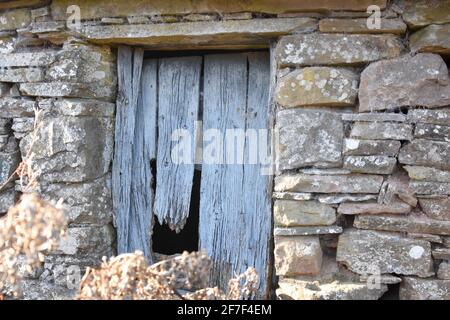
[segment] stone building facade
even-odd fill
[[[67,286],[69,277],[76,283],[77,271],[100,264],[101,257],[115,254],[116,240],[111,185],[117,90],[117,46],[126,45],[155,51],[176,50],[239,50],[270,49],[273,78],[274,127],[276,131],[276,166],[273,191],[273,233],[266,236],[274,241],[274,274],[273,289],[279,299],[379,299],[387,292],[398,290],[400,299],[450,299],[450,81],[448,65],[450,57],[450,0],[418,1],[384,0],[304,1],[164,1],[12,0],[0,2],[0,178],[4,184],[0,196],[0,212],[5,212],[23,192],[37,191],[46,199],[64,199],[70,224],[68,235],[57,251],[46,256],[43,268],[27,275],[23,283],[26,298],[61,298],[70,296],[75,288]],[[23,179],[9,179],[23,159],[34,172]]]

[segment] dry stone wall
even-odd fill
[[[274,178],[274,251],[277,297],[283,299],[378,299],[391,287],[400,286],[400,299],[450,299],[450,81],[448,68],[450,53],[450,2],[446,0],[422,1],[383,0],[335,1],[253,1],[152,1],[151,5],[141,1],[45,0],[12,0],[0,2],[0,181],[5,184],[0,193],[0,212],[5,213],[22,192],[38,191],[45,199],[64,199],[70,224],[68,236],[56,252],[46,257],[42,268],[26,276],[23,283],[25,298],[64,298],[72,296],[79,269],[99,264],[102,256],[114,254],[115,232],[113,227],[110,175],[114,137],[114,119],[117,90],[115,46],[123,43],[152,49],[267,48],[270,40],[275,40],[276,86],[275,90],[277,142],[277,172]],[[37,178],[31,189],[26,179],[9,178],[21,161],[31,159],[28,163]],[[367,28],[367,8],[372,4],[381,8],[380,28]],[[74,28],[67,25],[69,5],[79,5],[82,26]]]
[[[277,103],[276,125],[278,130],[278,174],[275,178],[274,202],[275,238],[275,266],[279,281],[278,297],[300,299],[378,299],[392,286],[400,284],[399,298],[404,299],[450,299],[450,280],[448,273],[450,226],[449,213],[450,135],[450,82],[448,66],[450,50],[450,1],[436,1],[431,4],[424,1],[405,2],[395,1],[387,5],[393,16],[381,20],[381,29],[368,30],[365,19],[320,19],[319,32],[281,37],[275,49],[278,72],[275,99]]]

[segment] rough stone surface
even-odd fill
[[[349,215],[368,214],[406,214],[410,212],[412,208],[408,204],[401,202],[396,202],[396,203],[389,205],[374,203],[341,203],[338,209],[338,213],[343,214]]]
[[[427,139],[432,140],[450,142],[450,126],[444,126],[431,124],[417,123],[415,128],[414,135],[415,138]]]
[[[361,202],[371,200],[376,200],[378,196],[374,195],[363,195],[342,194],[338,195],[321,195],[317,196],[317,200],[322,203],[329,204],[337,204],[345,202]]]
[[[342,161],[341,151],[344,132],[343,125],[339,115],[330,112],[308,111],[304,111],[300,109],[294,109],[292,110],[282,110],[277,113],[277,125],[279,128],[279,144],[278,163],[281,170],[310,166],[325,167],[332,167],[339,166]]]
[[[396,140],[364,140],[348,138],[344,140],[343,153],[344,155],[361,156],[378,156],[376,155],[384,156],[388,156],[392,157],[397,155],[399,151],[401,146],[401,142]]]
[[[106,117],[114,117],[115,105],[116,104],[108,102],[92,99],[69,99],[47,100],[42,100],[38,103],[40,108],[53,113],[66,116],[83,116]]]
[[[42,118],[42,122],[38,127],[36,133],[37,138],[32,147],[33,158],[32,165],[33,170],[40,173],[40,180],[50,182],[79,182],[97,178],[107,173],[111,162],[113,143],[113,123],[111,118],[79,117],[70,117],[64,116],[54,117],[50,115]],[[27,149],[26,144],[21,145],[22,153],[26,154]]]
[[[32,116],[34,115],[34,108],[37,106],[35,101],[31,100],[13,98],[9,97],[0,97],[0,117],[5,118],[14,118]]]
[[[355,138],[362,139],[370,139],[393,140],[412,140],[413,135],[412,131],[412,127],[410,124],[402,123],[371,122],[356,122],[351,129],[350,136]]]
[[[410,187],[416,194],[421,195],[450,195],[450,183],[431,182],[411,181],[410,183]]]
[[[427,123],[439,125],[450,125],[450,109],[436,109],[432,110],[426,109],[413,109],[408,112],[407,118],[409,122],[417,123],[421,122],[423,123]]]
[[[29,9],[19,9],[15,10],[11,10],[7,11],[1,13],[0,20],[0,31],[20,29],[26,27],[30,24],[31,20],[31,14]]]
[[[275,191],[311,192],[324,193],[378,193],[381,187],[383,181],[383,177],[378,175],[328,175],[330,176],[318,175],[292,174],[286,174],[275,177]]]
[[[445,280],[450,280],[450,263],[448,262],[441,262],[439,265],[437,273],[437,277],[440,279]]]
[[[74,255],[97,251],[103,252],[110,248],[114,240],[114,231],[110,225],[107,225],[99,227],[86,226],[80,227],[69,227],[66,235],[59,244],[58,249],[53,253],[57,254]]]
[[[278,63],[281,67],[288,66],[329,65],[360,65],[368,62],[395,57],[399,56],[403,48],[399,38],[391,35],[355,35],[319,34],[312,34],[285,36],[278,43],[275,51],[275,55]]]
[[[419,198],[419,203],[424,213],[428,216],[433,219],[450,221],[450,197],[446,197],[442,198],[433,199],[423,198]]]
[[[309,67],[296,70],[279,79],[275,93],[275,98],[278,103],[285,107],[312,106],[322,105],[323,106],[350,106],[354,105],[357,94],[358,77],[354,72],[344,69],[325,67]]]
[[[18,150],[13,150],[15,151],[7,152],[0,152],[0,185],[5,183],[17,168],[21,160],[20,159],[20,154]]]
[[[402,15],[404,21],[412,28],[417,28],[432,24],[439,24],[450,23],[450,1],[448,0],[433,1],[421,0],[414,1],[409,1],[405,2],[406,4],[405,9]]]
[[[54,62],[56,57],[55,56],[55,52],[51,51],[41,51],[37,52],[31,52],[17,53],[5,54],[1,56],[0,63],[0,67],[34,67],[47,66]]]
[[[384,156],[348,156],[344,158],[344,168],[348,169],[352,172],[361,173],[384,174],[388,174],[392,173],[395,167],[397,162],[396,158]]]
[[[311,236],[291,237],[287,237],[277,236],[275,239],[275,264],[276,274],[280,276],[311,274],[319,274],[322,262],[322,251],[318,237]]]
[[[402,167],[407,171],[410,178],[414,180],[432,181],[439,182],[450,182],[450,171],[441,170],[431,167],[415,166],[411,166],[407,165]]]
[[[375,289],[369,288],[367,284],[362,283],[342,282],[337,280],[330,283],[318,284],[312,285],[310,281],[306,281],[291,279],[284,279],[278,282],[279,287],[276,291],[277,297],[282,300],[362,300],[377,300],[388,290],[387,286],[382,284],[379,289]]]
[[[48,69],[46,73],[46,79],[50,81],[55,81],[81,83],[91,83],[100,86],[111,87],[115,89],[116,82],[115,61],[114,55],[111,49],[107,47],[95,46],[90,46],[74,43],[67,46],[57,54],[56,60]]]
[[[425,241],[409,239],[393,233],[385,233],[374,231],[364,230],[348,229],[339,236],[339,240],[336,259],[345,265],[352,271],[361,274],[395,273],[406,275],[418,275],[423,277],[427,277],[433,275],[430,243]]]
[[[274,204],[274,215],[275,225],[288,227],[295,226],[306,226],[329,225],[333,224],[336,220],[335,209],[327,205],[314,201],[305,201],[283,200],[277,200]]]
[[[7,37],[0,37],[0,54],[7,54],[11,53],[15,50],[16,44],[16,40],[15,38]]]
[[[398,159],[400,163],[409,165],[424,166],[429,166],[439,168],[439,169],[450,170],[450,143],[448,142],[434,141],[422,139],[415,139],[415,140],[407,144],[401,148]]]
[[[401,300],[450,300],[450,280],[424,279],[417,278],[413,277],[403,277],[403,280],[400,286],[399,296]]]
[[[89,224],[104,225],[112,221],[112,216],[111,189],[109,176],[105,176],[91,182],[66,184],[60,183],[41,186],[40,191],[41,196],[47,200],[56,200],[63,199],[63,204],[68,221],[71,225],[80,224]]]
[[[342,227],[338,226],[310,226],[308,227],[298,227],[282,228],[278,228],[280,227],[274,229],[274,236],[303,236],[318,235],[335,234],[339,234],[343,231]]]
[[[273,197],[274,199],[293,200],[304,201],[308,200],[312,200],[313,197],[311,193],[307,193],[287,192],[273,192],[272,198]]]
[[[7,189],[9,190],[4,190],[0,192],[0,213],[6,213],[9,209],[9,208],[15,204],[18,198],[18,193],[13,189]]]
[[[222,13],[247,12],[272,13],[273,14],[287,12],[304,12],[329,10],[344,11],[365,11],[369,5],[377,5],[383,10],[386,6],[386,0],[349,0],[345,1],[331,0],[317,0],[312,2],[298,1],[284,1],[282,5],[271,0],[254,0],[250,1],[244,0],[227,2],[216,0],[187,2],[182,0],[177,0],[168,2],[164,0],[154,0],[150,3],[144,2],[137,2],[117,1],[112,3],[108,0],[98,0],[94,2],[79,0],[53,0],[51,6],[51,10],[53,15],[56,20],[65,20],[67,16],[66,11],[68,6],[72,4],[78,4],[82,13],[82,18],[87,20],[100,18],[105,16],[110,17],[146,15],[154,15],[156,11],[160,15],[221,12]]]
[[[422,106],[431,108],[436,107],[445,106],[450,104],[450,79],[446,65],[442,58],[435,54],[424,53],[413,56],[406,55],[402,57],[383,61],[375,62],[370,65],[362,72],[359,91],[359,111],[362,112],[391,109],[405,106],[409,107]]]
[[[76,97],[87,98],[102,99],[108,101],[113,101],[116,93],[115,88],[101,85],[84,83],[58,82],[47,83],[40,82],[36,83],[24,83],[20,84],[20,89],[21,93],[27,96],[56,97]]]
[[[43,70],[39,68],[20,68],[18,69],[0,69],[0,81],[9,82],[38,82],[43,80],[44,78]]]
[[[398,19],[381,19],[380,24],[380,28],[375,28],[369,29],[367,26],[367,18],[347,19],[343,19],[330,18],[326,19],[321,19],[319,22],[319,31],[326,33],[346,33],[369,34],[385,33],[401,35],[405,33],[407,26],[402,20]]]
[[[400,232],[419,233],[441,235],[450,235],[450,221],[444,221],[431,219],[422,214],[413,214],[408,216],[388,215],[360,215],[355,217],[354,226],[361,229],[369,229]]]
[[[412,51],[417,52],[426,52],[442,54],[446,55],[450,55],[450,24],[445,25],[431,25],[416,32],[410,37],[410,47]]]

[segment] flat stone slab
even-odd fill
[[[342,227],[338,226],[316,226],[312,227],[300,227],[282,228],[278,227],[274,229],[274,236],[301,236],[316,235],[335,234],[339,234],[343,232]]]
[[[407,171],[410,178],[414,180],[417,180],[433,182],[450,182],[450,171],[441,170],[432,167],[416,166],[412,166],[406,165],[402,167]]]
[[[287,110],[282,110],[277,113],[277,127],[279,128],[278,161],[279,170],[298,168],[307,166],[328,167],[333,167],[340,166],[342,162],[342,156],[341,154],[344,131],[343,124],[339,115],[331,112],[309,111],[305,111],[301,109],[292,109]]]
[[[379,140],[412,140],[413,136],[413,129],[411,125],[406,123],[398,123],[376,122],[356,122],[353,126],[350,133],[351,137],[360,139]]]
[[[298,200],[300,201],[311,200],[313,199],[313,195],[310,193],[306,193],[288,192],[273,192],[272,197],[272,198],[276,199],[291,200]]]
[[[450,55],[450,24],[445,25],[431,25],[424,28],[416,32],[410,36],[410,45],[411,51],[416,52],[423,52],[436,53],[444,55]]]
[[[354,106],[357,95],[358,75],[349,70],[336,68],[324,67],[308,67],[293,71],[279,79],[275,93],[275,98],[278,103],[285,107],[312,106]]]
[[[402,282],[400,286],[399,296],[400,300],[450,300],[450,280],[428,279],[423,279],[412,277],[403,277]]]
[[[423,27],[432,24],[441,24],[450,23],[450,0],[445,0],[435,1],[431,2],[427,0],[416,0],[414,1],[406,1],[405,4],[406,4],[405,9],[402,15],[403,20],[413,29]]]
[[[267,47],[268,41],[282,35],[288,34],[294,31],[313,32],[317,27],[317,20],[309,18],[293,18],[275,19],[270,18],[266,19],[236,20],[212,21],[184,22],[173,24],[169,23],[149,24],[117,25],[85,25],[77,32],[79,36],[87,38],[92,42],[104,44],[118,44],[141,45],[147,47],[158,47],[158,49],[183,48],[209,48],[222,45],[223,48],[240,46],[249,47],[256,46]]]
[[[319,175],[291,174],[285,174],[275,177],[275,191],[307,192],[326,193],[379,193],[383,180],[383,176],[377,175],[359,175],[355,174],[351,175],[331,175],[327,176]]]
[[[450,142],[450,126],[446,126],[431,124],[417,123],[415,128],[414,135],[415,138],[432,140]]]
[[[436,248],[432,250],[432,252],[433,258],[439,260],[450,260],[450,248]]]
[[[17,68],[15,69],[0,69],[0,81],[15,83],[20,82],[38,82],[44,80],[44,71],[40,68]]]
[[[419,198],[419,202],[420,206],[425,214],[429,217],[433,219],[450,221],[450,197],[444,197],[442,198],[433,199],[425,198]]]
[[[345,140],[344,138],[343,155],[361,156],[388,156],[392,157],[397,155],[399,151],[401,146],[401,142],[396,140],[367,140],[359,139],[347,138]]]
[[[34,109],[37,105],[36,101],[17,98],[5,97],[0,97],[0,118],[14,118],[34,116]]]
[[[354,226],[361,229],[367,229],[402,232],[441,235],[450,235],[450,221],[443,221],[431,219],[424,215],[411,215],[407,216],[389,215],[359,215],[355,217]]]
[[[250,12],[269,13],[274,14],[288,12],[303,12],[336,10],[337,11],[366,11],[368,6],[373,5],[377,5],[383,10],[386,6],[386,0],[348,0],[344,1],[334,0],[295,1],[284,1],[282,6],[278,1],[266,0],[250,1],[244,0],[232,1],[212,0],[187,2],[183,0],[173,0],[169,2],[165,0],[152,0],[151,2],[143,1],[144,2],[136,1],[131,2],[119,1],[112,3],[108,0],[96,0],[95,2],[75,0],[53,0],[50,7],[54,20],[61,20],[65,21],[67,17],[67,7],[73,4],[80,5],[81,17],[84,20],[93,20],[105,17],[117,17],[140,16],[144,15],[151,16],[157,13],[161,15],[201,13],[213,13],[217,12],[224,13]]]
[[[427,123],[439,125],[450,125],[450,107],[445,109],[437,109],[433,110],[425,109],[419,109],[409,110],[407,117],[407,121],[415,123]]]
[[[410,239],[403,237],[398,234],[377,232],[378,231],[349,229],[339,236],[336,260],[347,266],[350,270],[359,274],[377,274],[392,273],[408,275],[415,275],[426,277],[433,275],[432,267],[431,248],[430,243],[426,241]]]
[[[342,194],[338,195],[320,195],[316,196],[317,200],[322,203],[329,204],[339,204],[345,202],[362,202],[370,200],[375,200],[379,197],[376,195],[371,194],[367,195],[361,194],[363,195],[353,194]]]
[[[402,107],[414,107],[418,106],[432,108],[446,106],[450,104],[450,79],[446,65],[444,61],[439,55],[427,53],[421,53],[414,56],[407,55],[402,57],[389,60],[385,60],[372,63],[362,72],[361,76],[359,92],[359,112],[367,112],[379,110],[387,110]]]
[[[362,113],[358,114],[354,113],[346,113],[342,114],[342,120],[345,121],[353,121],[376,122],[405,122],[406,120],[406,116],[402,114],[396,113]]]
[[[278,43],[275,50],[275,57],[280,67],[288,67],[318,65],[360,65],[369,62],[378,60],[391,58],[399,56],[403,48],[399,38],[392,35],[354,35],[350,34],[343,36],[340,34],[325,34],[315,33],[313,34],[303,34],[287,36],[283,37]]]
[[[285,278],[278,282],[279,287],[276,291],[278,299],[285,300],[366,300],[377,300],[389,289],[385,284],[381,284],[379,288],[371,288],[365,283],[357,283],[337,280],[329,283],[316,283],[312,284],[312,281],[307,281]]]
[[[391,174],[396,166],[397,161],[395,157],[381,156],[348,156],[344,158],[344,168],[356,173],[361,173],[384,174]]]
[[[348,215],[371,214],[408,214],[411,210],[411,206],[403,202],[399,201],[388,205],[384,204],[372,203],[343,203],[339,205],[338,209],[338,213]]]
[[[367,18],[345,19],[328,18],[326,19],[321,19],[319,22],[319,28],[320,32],[329,33],[347,33],[368,34],[376,34],[387,33],[392,34],[401,35],[405,33],[407,28],[406,24],[400,19],[387,19],[381,18],[380,23],[380,28],[375,28],[369,29],[367,26]]]
[[[412,191],[419,195],[450,195],[450,183],[434,182],[411,181],[409,185]]]
[[[306,201],[284,200],[276,200],[274,204],[274,220],[276,226],[284,226],[288,227],[299,226],[310,226],[331,225],[336,222],[336,210],[330,206],[316,201]]]
[[[112,86],[99,85],[91,83],[82,83],[60,82],[53,82],[49,83],[45,82],[39,82],[35,83],[21,83],[19,87],[20,92],[24,95],[29,96],[54,97],[67,97],[71,98],[76,97],[85,98],[102,99],[108,101],[114,101],[116,93],[116,88]]]
[[[39,52],[13,53],[1,55],[0,63],[0,67],[28,67],[28,66],[32,67],[47,66],[54,62],[56,58],[56,52],[45,52],[41,51]]]
[[[450,143],[448,142],[435,141],[422,139],[416,139],[401,148],[398,159],[399,163],[410,165],[423,166],[430,166],[445,170],[450,170]]]

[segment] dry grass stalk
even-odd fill
[[[67,222],[64,214],[61,208],[61,202],[54,205],[44,201],[34,194],[22,195],[20,202],[9,210],[6,216],[0,219],[0,290],[7,285],[15,285],[19,279],[18,274],[18,260],[19,256],[25,256],[25,266],[28,272],[41,265],[44,259],[44,254],[54,249],[58,244],[61,238],[65,233]]]
[[[258,276],[254,268],[249,268],[245,273],[230,281],[230,287],[227,294],[216,288],[204,288],[207,284],[211,266],[211,261],[205,253],[200,252],[184,253],[176,257],[148,266],[142,252],[137,251],[133,254],[123,254],[104,261],[99,269],[88,269],[81,282],[78,299],[125,300],[131,299],[136,300],[173,300],[186,299],[193,300],[240,299],[249,298],[255,293],[259,283]]]

